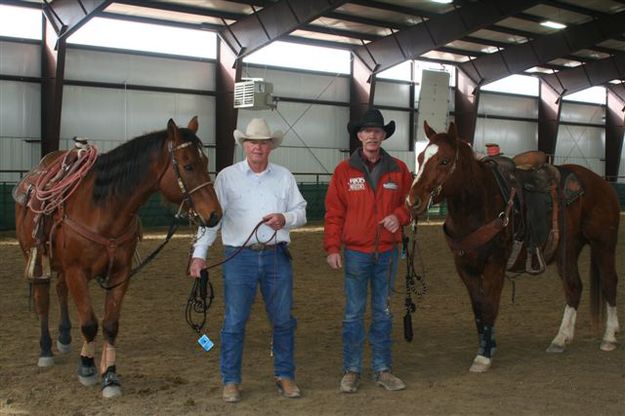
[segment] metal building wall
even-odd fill
[[[88,137],[105,151],[134,136],[156,129],[164,128],[170,116],[183,125],[194,115],[198,115],[200,122],[199,135],[209,147],[215,144],[215,62],[208,61],[70,47],[67,54],[61,133],[61,147],[68,147],[73,136]],[[281,98],[275,111],[239,110],[238,129],[244,129],[251,118],[261,116],[266,118],[273,129],[281,129],[287,133],[282,147],[273,154],[273,160],[303,175],[301,180],[327,181],[337,163],[348,156],[349,141],[346,127],[349,117],[349,77],[308,71],[277,69],[249,65],[244,68],[244,77],[258,77],[274,83],[274,96]],[[0,74],[6,76],[0,83],[0,169],[29,169],[39,160],[40,110],[40,46],[32,42],[0,41]],[[482,152],[486,142],[498,142],[507,155],[537,148],[537,98],[484,92],[481,95],[474,147]],[[603,128],[604,106],[564,102],[555,162],[580,163],[603,175],[604,132]],[[386,120],[396,120],[396,133],[384,143],[384,148],[414,169],[414,152],[410,152],[410,83],[378,79],[375,92],[375,104],[381,108]],[[239,148],[235,153],[235,160],[241,160],[242,153]],[[210,148],[209,156],[214,167],[214,151]],[[16,180],[4,173],[1,180]],[[453,98],[449,109],[453,112]]]
[[[7,76],[16,80],[0,79],[0,170],[25,170],[34,165],[40,158],[41,94],[40,82],[24,81],[19,79],[39,79],[41,66],[39,45],[32,43],[0,41],[0,74]],[[21,176],[17,173],[0,173],[0,182],[15,182]]]

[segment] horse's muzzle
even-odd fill
[[[210,216],[207,223],[206,224],[207,227],[212,227],[216,226],[219,222],[221,218],[221,214],[220,216],[217,212],[213,212]]]

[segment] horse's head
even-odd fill
[[[406,205],[414,218],[425,211],[431,203],[439,202],[443,187],[455,171],[459,154],[459,143],[457,136],[455,124],[451,122],[447,133],[437,133],[424,121],[424,129],[429,141],[426,147],[418,156],[418,170],[406,200]]]
[[[201,224],[211,227],[218,223],[222,215],[222,210],[216,195],[208,170],[208,159],[202,149],[202,142],[196,135],[198,128],[197,117],[193,117],[186,128],[178,128],[174,121],[170,118],[167,128],[167,143],[170,163],[169,167],[161,178],[159,185],[162,194],[169,201],[181,204],[178,212],[187,211],[190,217],[199,219]]]

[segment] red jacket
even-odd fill
[[[335,169],[325,198],[324,248],[327,254],[339,253],[342,244],[349,249],[367,253],[387,251],[395,244],[401,242],[401,227],[396,233],[391,233],[378,223],[389,214],[395,214],[403,226],[410,222],[410,214],[404,202],[412,183],[412,176],[405,163],[391,156],[381,148],[381,172],[375,191],[371,187],[372,181],[357,150],[349,160],[342,161]]]

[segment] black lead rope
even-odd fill
[[[426,294],[427,290],[427,286],[422,275],[417,274],[414,265],[414,259],[416,252],[416,223],[413,227],[413,237],[411,242],[409,236],[403,236],[402,241],[402,251],[406,253],[405,303],[404,304],[406,312],[403,319],[404,333],[404,338],[407,342],[411,342],[413,338],[412,313],[416,312],[416,306],[412,298],[413,293],[419,298]],[[417,282],[421,285],[420,289],[417,288]]]
[[[207,319],[207,312],[212,304],[214,297],[214,292],[213,287],[209,279],[208,270],[204,268],[200,273],[200,279],[194,279],[194,283],[187,301],[185,312],[185,318],[188,325],[200,335]],[[201,319],[198,324],[195,322]]]

